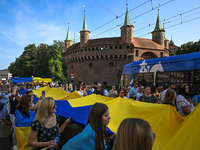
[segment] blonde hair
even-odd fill
[[[144,86],[142,85],[140,85],[138,91],[138,93],[141,93],[142,91],[142,86],[144,89]]]
[[[113,150],[151,150],[153,145],[154,139],[153,133],[149,123],[144,120],[135,118],[127,118],[122,121],[118,129],[116,139],[113,148]]]
[[[51,97],[44,97],[46,98],[42,99],[39,105],[39,107],[34,120],[38,120],[41,124],[41,125],[45,126],[45,124],[48,120],[49,118],[53,116],[53,117],[57,118],[56,117],[54,113],[50,113],[50,110],[53,109],[53,108],[55,104],[55,102],[53,98]]]

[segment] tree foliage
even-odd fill
[[[9,69],[13,76],[28,77],[34,76],[37,77],[50,78],[55,75],[55,79],[58,80],[62,81],[66,81],[65,74],[66,76],[66,65],[64,62],[64,42],[60,41],[54,41],[53,45],[41,44],[39,44],[36,48],[35,44],[30,44],[25,47],[23,53],[17,58],[16,58],[15,62],[10,63]]]
[[[62,55],[61,50],[58,46],[58,45],[55,44],[51,47],[52,51],[52,56],[49,62],[49,70],[50,70],[52,75],[56,77],[61,81],[65,81],[66,80],[63,74],[62,63]]]
[[[170,52],[170,56],[174,56],[175,54],[173,51],[171,54]]]
[[[185,44],[181,45],[182,46],[178,48],[176,52],[176,55],[185,54],[189,53],[200,52],[200,40],[196,42],[189,42]]]
[[[16,63],[13,62],[9,64],[11,65],[8,67],[9,70],[12,74],[12,76],[17,76],[17,70]]]

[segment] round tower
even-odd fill
[[[126,14],[124,24],[120,29],[121,29],[121,41],[124,43],[131,43],[133,40],[133,30],[134,26],[130,24],[130,21],[128,11],[128,4],[126,4]]]
[[[158,13],[156,25],[154,31],[152,33],[152,40],[158,44],[159,44],[164,47],[165,47],[164,37],[165,35],[165,30],[162,29],[159,16],[159,10],[158,8]]]
[[[80,32],[80,47],[82,47],[86,44],[89,39],[89,35],[90,31],[87,30],[86,17],[85,11],[86,12],[84,9],[84,16],[83,27],[81,31]]]

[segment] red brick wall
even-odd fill
[[[165,40],[165,48],[169,50],[169,40]]]
[[[87,31],[80,31],[80,45],[81,47],[85,45],[89,39],[89,33],[91,32]]]
[[[153,31],[152,34],[152,40],[157,43],[164,47],[165,47],[164,40],[164,32],[165,34],[164,30],[160,30],[162,31]]]
[[[131,43],[133,40],[133,26],[131,25],[129,26],[122,26],[121,29],[121,39],[123,43]]]
[[[97,60],[91,59],[93,60],[78,61],[70,63],[67,65],[68,73],[68,79],[72,79],[70,75],[73,71],[74,75],[74,82],[76,85],[79,81],[83,81],[87,83],[87,84],[91,84],[94,82],[99,82],[101,83],[106,82],[109,84],[118,84],[119,80],[119,79],[117,76],[118,71],[120,70],[122,71],[123,66],[131,62],[132,62],[131,57],[128,59],[125,58],[123,61],[122,58],[119,58],[119,60],[111,58],[109,61],[108,58]],[[92,63],[92,67],[89,67],[89,64]],[[113,66],[108,65],[113,62]],[[73,69],[71,69],[71,67],[73,64]]]
[[[117,76],[118,70],[123,71],[123,66],[134,61],[137,61],[142,59],[142,55],[147,52],[151,52],[154,57],[152,58],[159,57],[162,52],[164,57],[164,55],[169,57],[169,52],[166,50],[150,50],[142,48],[135,48],[130,44],[118,45],[111,45],[101,46],[101,42],[100,44],[92,47],[87,47],[76,49],[71,50],[66,52],[65,60],[67,65],[67,67],[68,73],[67,78],[69,82],[71,79],[71,73],[74,73],[74,84],[78,84],[79,81],[83,81],[89,84],[91,84],[94,82],[99,82],[101,83],[106,82],[109,84],[117,84],[119,83],[119,79]],[[113,62],[113,66],[108,65],[111,62]],[[138,56],[136,56],[136,50],[138,50]],[[92,63],[92,67],[89,67],[89,63]],[[71,67],[73,64],[73,70]],[[121,45],[121,49],[119,48]],[[96,50],[97,48],[98,46],[98,50]],[[91,49],[94,48],[94,50]]]
[[[69,41],[70,40],[65,40],[65,53],[67,51],[68,47],[70,47],[72,45],[72,41],[71,40]]]

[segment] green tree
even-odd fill
[[[173,51],[171,54],[170,52],[170,56],[174,56],[175,54]]]
[[[36,62],[37,71],[36,69],[36,75],[40,77],[47,77],[51,78],[51,73],[49,69],[49,63],[51,56],[51,49],[49,45],[45,44],[39,44],[37,48],[38,50]]]
[[[52,41],[55,43],[53,44],[58,46],[61,53],[62,57],[61,61],[62,63],[63,74],[66,80],[67,80],[67,66],[65,62],[65,43],[63,41],[59,41],[58,39],[58,41],[56,40]]]
[[[14,62],[10,63],[10,66],[8,68],[8,69],[12,74],[12,76],[17,77],[18,76],[17,71],[16,63]]]
[[[185,44],[181,45],[182,46],[178,48],[176,53],[177,55],[182,54],[192,53],[196,52],[200,52],[200,40],[196,42],[189,42]]]
[[[56,79],[62,81],[66,81],[66,79],[64,75],[63,75],[62,60],[61,62],[62,58],[62,57],[60,49],[56,44],[55,44],[51,46],[52,52],[51,58],[49,62],[49,69],[51,72],[52,76],[55,76]]]
[[[36,44],[32,44],[28,45],[28,46],[24,48],[24,51],[20,57],[16,58],[15,63],[16,68],[17,72],[17,76],[24,77],[29,77],[33,75],[34,65],[34,63],[33,63],[37,55],[37,49],[35,45]],[[14,71],[13,73],[11,68],[10,72],[15,74]]]
[[[66,65],[64,61],[64,42],[60,41],[53,41],[53,45],[48,45],[43,43],[39,44],[36,48],[35,44],[30,44],[25,47],[23,53],[17,58],[16,58],[15,62],[11,63],[9,67],[10,72],[14,75],[12,76],[28,77],[32,76],[32,75],[36,77],[46,77],[50,78],[55,75],[56,79],[56,80],[65,81],[66,81],[66,78],[65,78],[67,70],[66,69]]]

